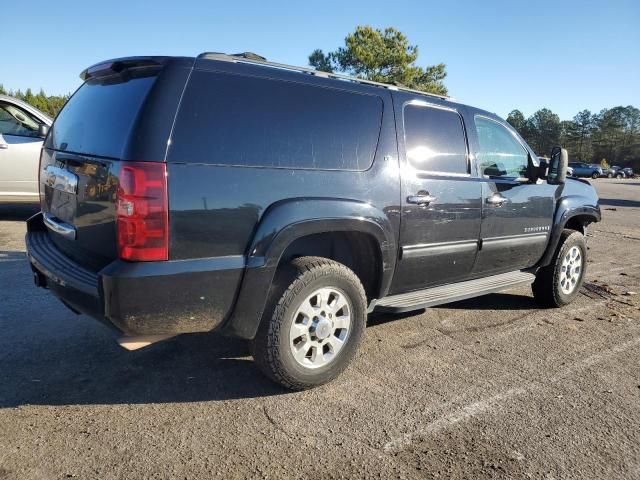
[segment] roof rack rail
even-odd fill
[[[290,65],[267,61],[266,58],[251,52],[245,52],[238,54],[228,54],[217,52],[204,52],[198,55],[197,59],[203,59],[251,64],[309,74],[320,77],[340,80],[380,87],[390,90],[410,92],[446,100],[452,101],[453,97],[431,93],[409,88],[405,86],[378,82],[362,79],[356,77],[340,74],[325,72],[309,68]]]

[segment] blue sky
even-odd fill
[[[56,2],[36,0],[28,3],[28,15],[20,22],[24,7],[4,8],[0,42],[4,46],[0,66],[0,83],[11,89],[42,88],[51,93],[66,93],[74,90],[80,83],[78,74],[86,67],[103,59],[140,54],[195,55],[203,51],[253,51],[275,61],[306,66],[308,54],[315,48],[331,50],[341,45],[346,34],[362,23],[378,27],[393,26],[404,32],[420,49],[419,64],[446,63],[448,74],[446,84],[451,95],[460,101],[493,111],[505,117],[512,108],[519,108],[527,115],[546,106],[567,120],[584,107],[596,112],[603,108],[630,104],[640,107],[640,0],[565,1],[561,0],[505,1],[484,0],[470,1],[345,1],[282,2],[275,0],[250,2],[180,1],[61,1]]]

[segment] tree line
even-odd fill
[[[8,95],[23,101],[33,106],[39,110],[53,118],[65,104],[70,95],[46,95],[42,88],[37,94],[34,94],[29,87],[24,93],[20,90],[14,91],[5,89],[1,83],[0,86],[0,94]]]
[[[585,110],[578,113],[570,120],[561,121],[558,115],[547,108],[542,108],[526,119],[520,110],[513,110],[506,119],[522,136],[538,155],[548,156],[553,146],[560,145],[567,149],[571,160],[608,165],[630,166],[640,170],[640,109],[632,106],[618,106],[610,109],[603,109],[598,114]]]

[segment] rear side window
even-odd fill
[[[411,166],[422,171],[453,174],[464,174],[468,173],[465,136],[461,117],[456,111],[421,105],[407,104],[404,109],[404,124],[406,155],[407,159]]]
[[[509,130],[498,122],[479,116],[475,116],[475,123],[479,146],[477,157],[482,175],[492,177],[519,178],[526,178],[528,166],[528,153]]]
[[[382,112],[382,101],[379,97],[291,82],[217,73],[194,71],[192,75],[178,114],[168,161],[226,165],[286,168],[363,170],[372,164],[380,131]]]
[[[122,156],[138,114],[157,76],[142,76],[124,81],[114,80],[114,78],[89,80],[78,89],[59,114],[54,123],[48,146],[58,150],[118,158]]]

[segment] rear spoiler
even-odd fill
[[[172,57],[146,56],[140,56],[138,57],[130,57],[107,60],[91,66],[84,70],[80,74],[80,78],[85,81],[91,78],[97,78],[120,74],[129,69],[136,68],[150,68],[163,66]]]

